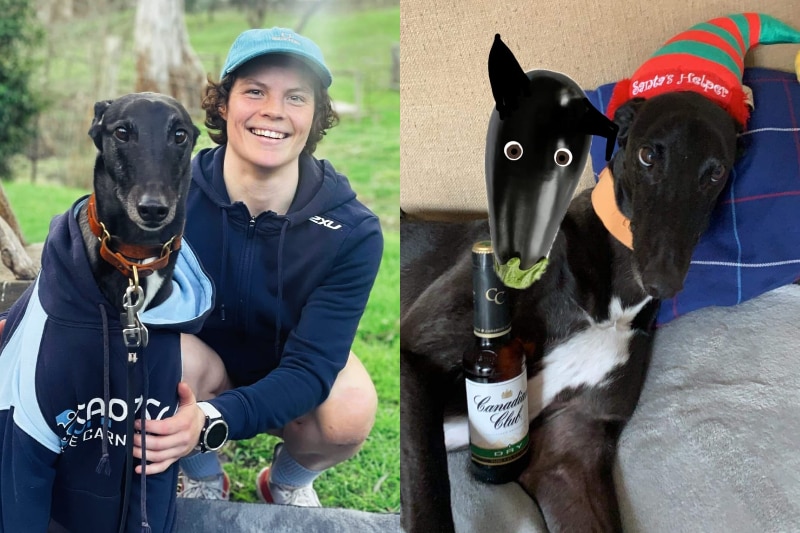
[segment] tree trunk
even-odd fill
[[[295,33],[302,34],[306,25],[314,14],[325,2],[325,0],[317,0],[309,5],[303,14],[301,19],[297,25],[294,29]]]
[[[253,6],[247,11],[247,16],[248,24],[251,29],[257,28],[261,28],[267,11],[267,7],[266,2],[255,2]]]
[[[38,272],[38,268],[25,250],[17,236],[5,219],[0,218],[0,257],[3,263],[14,275],[16,279],[25,280],[31,280],[35,278]]]
[[[0,185],[0,219],[5,221],[9,229],[15,236],[18,241],[24,246],[24,240],[16,217],[5,193],[4,189]]]
[[[73,4],[73,0],[43,0],[36,3],[37,14],[41,22],[46,26],[55,21],[68,21],[72,19],[74,14]]]
[[[171,95],[182,103],[190,112],[199,110],[202,90],[205,82],[205,71],[198,57],[190,45],[184,17],[184,0],[139,0],[136,15],[134,43],[137,73],[136,92],[151,91]]]

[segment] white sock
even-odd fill
[[[297,463],[291,456],[283,445],[281,445],[270,469],[270,481],[279,485],[296,488],[302,487],[310,485],[322,472],[310,470]]]

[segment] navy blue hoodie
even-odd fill
[[[211,400],[229,424],[231,439],[243,439],[283,426],[324,402],[339,371],[344,367],[381,260],[383,240],[377,217],[358,201],[347,180],[326,161],[303,154],[299,160],[299,182],[295,197],[285,217],[270,211],[252,217],[243,202],[231,203],[223,178],[224,146],[201,151],[193,160],[192,181],[188,200],[187,235],[217,289],[216,307],[198,336],[219,353],[236,388]]]
[[[103,296],[93,279],[76,215],[83,199],[78,201],[70,211],[53,219],[42,257],[42,269],[35,283],[10,309],[0,354],[0,533],[45,532],[51,518],[69,531],[117,532],[120,523],[124,474],[126,466],[127,416],[132,409],[138,418],[144,408],[149,419],[161,419],[174,414],[178,405],[177,385],[182,375],[179,332],[196,333],[213,305],[213,287],[187,244],[181,247],[173,276],[173,294],[162,304],[139,315],[150,331],[149,344],[141,353],[133,372],[133,408],[127,405],[128,385],[127,350],[123,342],[119,312]],[[164,473],[146,476],[146,517],[154,533],[174,530],[177,463]],[[140,476],[133,474],[126,531],[141,531],[143,514]],[[105,425],[106,407],[111,408]]]

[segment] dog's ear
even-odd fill
[[[192,122],[192,128],[193,136],[192,147],[194,147],[201,133],[201,132]]]
[[[619,126],[594,107],[588,98],[582,98],[583,107],[581,121],[586,133],[606,138],[606,147],[605,160],[610,161],[619,129]]]
[[[88,134],[93,140],[98,150],[102,150],[102,125],[104,114],[113,101],[113,100],[97,101],[94,106],[94,117]]]
[[[492,93],[496,103],[496,108],[502,121],[518,107],[518,101],[521,95],[530,96],[530,81],[522,68],[511,51],[501,39],[499,34],[496,34],[488,59],[488,71]]]
[[[626,144],[630,128],[638,111],[645,101],[645,98],[633,98],[620,106],[616,111],[614,115],[614,122],[618,125],[619,129],[617,139],[620,147],[624,148]]]

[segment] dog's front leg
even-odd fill
[[[400,361],[401,381],[401,399],[400,414],[403,425],[401,436],[401,523],[407,533],[454,532],[443,426],[446,387],[442,375],[421,357],[407,352],[402,352]]]
[[[571,404],[539,423],[535,421],[531,429],[532,456],[530,464],[519,478],[520,484],[538,503],[550,533],[585,532],[601,533],[622,531],[617,498],[612,473],[619,425],[612,421],[605,421],[580,411]]]

